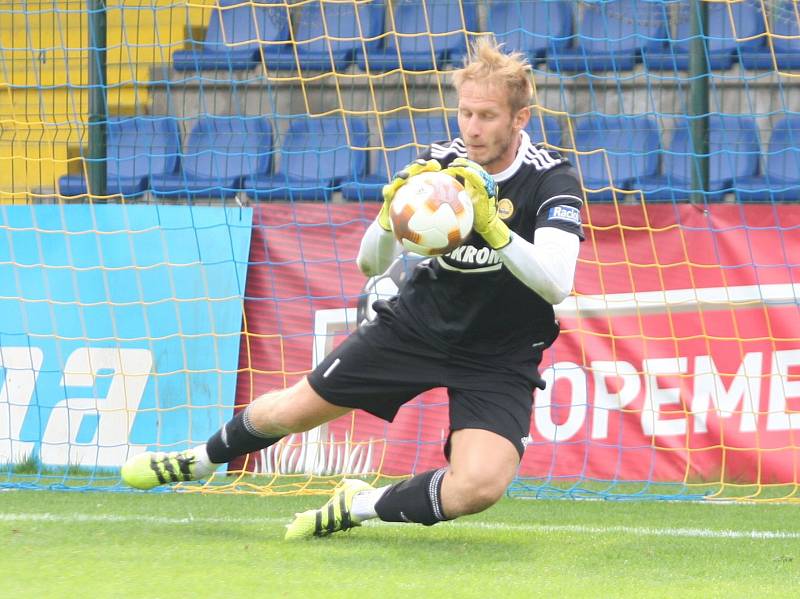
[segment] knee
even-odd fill
[[[484,473],[463,473],[463,475],[454,474],[452,484],[447,493],[449,501],[445,500],[446,515],[451,518],[463,515],[478,513],[487,509],[496,503],[503,497],[510,482],[505,476],[488,476]]]
[[[467,505],[471,513],[476,513],[487,509],[499,501],[503,496],[508,486],[499,484],[495,481],[476,481],[468,486],[466,495]]]

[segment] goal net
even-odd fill
[[[800,15],[797,2],[776,0],[612,0],[573,2],[550,0],[135,0],[0,2],[0,486],[120,489],[119,466],[144,450],[178,450],[203,442],[236,411],[264,392],[297,382],[369,314],[370,300],[396,291],[392,273],[366,282],[353,262],[362,233],[377,212],[381,185],[428,143],[459,135],[450,77],[478,35],[491,35],[528,58],[534,69],[535,98],[528,135],[565,153],[576,167],[586,192],[583,242],[573,295],[555,309],[563,332],[540,366],[548,389],[536,393],[526,453],[509,494],[530,497],[795,499],[800,475],[800,332],[797,318],[800,200]],[[406,404],[391,424],[358,412],[229,464],[205,484],[183,486],[196,492],[321,493],[341,476],[399,477],[441,466],[448,429],[447,392],[435,389]]]

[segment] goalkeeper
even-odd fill
[[[263,394],[237,414],[203,445],[183,452],[139,454],[123,466],[122,477],[129,485],[145,489],[172,482],[201,479],[235,458],[268,447],[290,434],[305,431],[359,408],[390,422],[403,404],[429,388],[447,387],[451,430],[444,449],[448,465],[378,489],[362,481],[346,479],[322,508],[301,513],[287,526],[286,539],[322,536],[351,528],[368,519],[428,525],[485,510],[500,499],[515,476],[528,439],[534,389],[544,387],[537,370],[544,351],[560,333],[552,308],[571,292],[582,232],[581,218],[582,190],[574,170],[561,154],[532,143],[526,131],[532,99],[531,68],[519,54],[507,54],[485,37],[474,46],[471,60],[452,75],[457,94],[460,137],[433,145],[383,188],[384,204],[363,238],[356,263],[368,277],[383,272],[401,250],[389,228],[388,209],[396,192],[410,177],[424,171],[444,170],[462,180],[474,204],[474,233],[452,253],[421,262],[394,298],[374,302],[375,319],[363,324],[309,374],[292,387]]]

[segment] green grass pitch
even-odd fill
[[[327,538],[288,543],[282,540],[284,527],[294,512],[320,505],[324,498],[180,493],[17,491],[0,492],[0,596],[17,598],[74,597],[145,598],[358,597],[447,598],[586,597],[741,598],[792,597],[800,587],[800,506],[785,504],[756,505],[642,501],[632,502],[505,499],[486,513],[431,527],[377,523]]]

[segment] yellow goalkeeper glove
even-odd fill
[[[417,159],[405,167],[394,176],[390,182],[383,186],[382,190],[383,200],[383,204],[379,212],[377,219],[379,224],[385,231],[392,231],[389,211],[391,203],[398,189],[407,182],[409,178],[424,172],[432,172],[441,170],[441,164],[437,161],[433,159],[425,160],[421,159]]]
[[[497,186],[491,175],[477,163],[464,158],[457,158],[451,162],[444,172],[463,178],[465,189],[473,202],[474,216],[473,229],[486,240],[490,247],[497,249],[504,247],[510,242],[510,231],[508,227],[500,218],[497,211]]]

